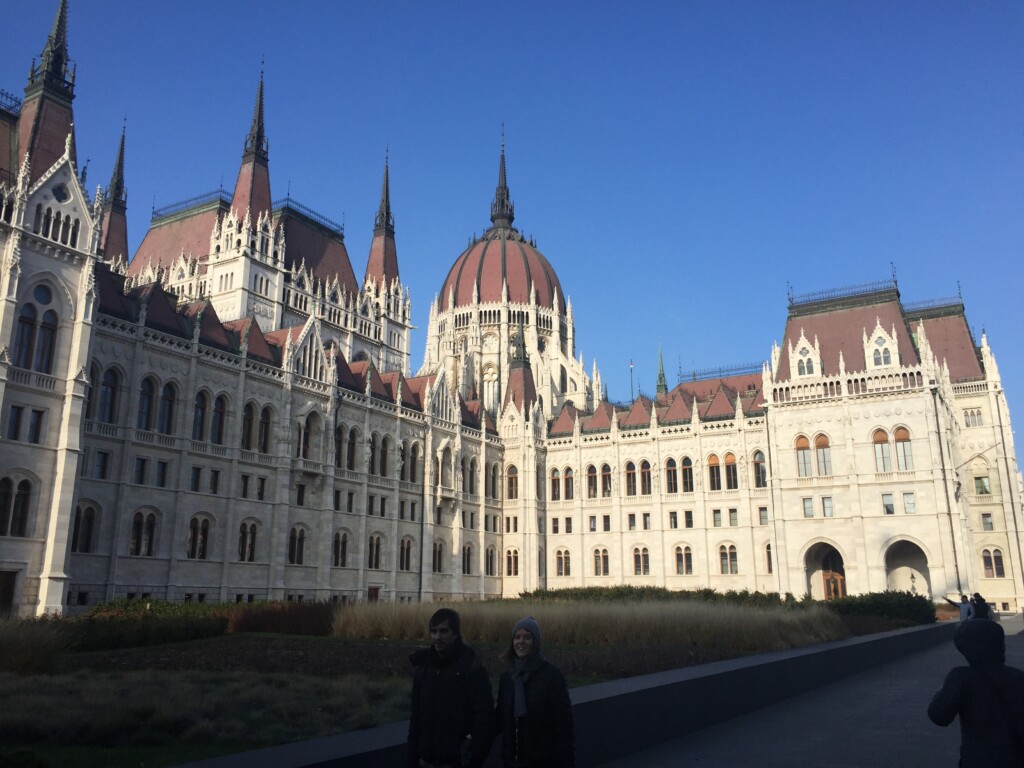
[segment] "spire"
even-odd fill
[[[124,181],[124,164],[126,129],[126,123],[122,129],[122,133],[115,163],[110,183],[106,191],[106,200],[115,205],[120,205],[122,208],[126,206],[127,193]]]
[[[98,249],[108,263],[122,257],[126,262],[129,256],[128,247],[126,211],[127,201],[127,193],[124,181],[124,165],[126,126],[123,127],[110,184],[102,198],[101,214],[102,218]]]
[[[250,131],[245,142],[243,157],[250,155],[254,155],[265,161],[268,159],[268,143],[265,135],[264,124],[264,72],[262,66]]]
[[[395,240],[394,221],[390,203],[388,156],[386,152],[380,204],[376,215],[372,241],[364,281],[364,286],[372,277],[383,290],[387,290],[395,280],[399,280],[399,270]]]
[[[529,361],[525,346],[525,339],[523,322],[520,319],[517,333],[512,340],[512,346],[510,362],[510,367],[522,367],[527,365]]]
[[[498,183],[494,199],[491,206],[491,222],[496,227],[511,227],[514,220],[514,205],[511,200],[506,178],[504,132],[502,128],[502,139]]]
[[[73,97],[74,73],[68,78],[68,68],[69,60],[67,44],[67,0],[60,0],[52,28],[40,57],[39,68],[33,67],[30,73],[29,86],[49,85],[63,95],[70,101]]]
[[[392,212],[390,203],[389,182],[389,167],[387,151],[386,152],[383,181],[379,208],[375,218],[374,235],[387,234],[394,235],[394,218]]]
[[[668,391],[667,382],[664,370],[662,353],[659,348],[659,354],[658,375],[656,389],[657,395],[667,395]]]

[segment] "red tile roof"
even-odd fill
[[[527,365],[513,367],[510,371],[503,404],[502,412],[512,403],[521,413],[525,413],[527,406],[532,406],[537,400],[537,394],[532,369]]]
[[[557,417],[553,421],[549,430],[549,435],[553,436],[557,435],[572,434],[574,430],[574,426],[579,416],[579,412],[571,401],[567,401],[563,406]]]
[[[653,404],[650,399],[642,395],[640,395],[631,407],[625,417],[620,419],[619,424],[621,428],[638,428],[649,427],[651,422],[651,411]]]
[[[169,267],[182,253],[203,259],[208,256],[211,236],[219,215],[227,210],[226,204],[219,197],[179,216],[172,216],[152,223],[130,264],[127,271],[130,276],[139,274],[150,263],[157,267]]]

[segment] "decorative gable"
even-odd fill
[[[898,338],[894,327],[888,332],[881,326],[880,321],[876,319],[876,325],[870,336],[865,333],[863,336],[864,352],[867,370],[895,367],[900,365]]]
[[[88,198],[80,184],[69,156],[70,140],[64,155],[29,188],[25,221],[33,232],[64,247],[85,252],[91,252],[96,229]]]
[[[812,376],[823,375],[820,346],[816,334],[812,345],[801,328],[801,333],[795,345],[790,341],[788,353],[791,376],[797,377]]]

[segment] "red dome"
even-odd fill
[[[546,258],[516,230],[510,227],[497,226],[490,229],[459,256],[449,272],[441,291],[439,308],[443,311],[451,309],[449,298],[454,295],[454,307],[467,306],[473,303],[474,284],[478,286],[480,303],[501,302],[503,282],[507,284],[509,302],[529,304],[532,283],[536,291],[536,301],[539,306],[556,309],[563,315],[565,311],[565,296],[556,273]],[[557,290],[558,306],[554,308],[554,297]]]

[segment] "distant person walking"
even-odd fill
[[[997,622],[969,619],[957,628],[954,638],[956,647],[969,663],[969,667],[955,667],[949,672],[941,689],[933,698],[928,708],[929,718],[938,725],[947,726],[959,715],[961,728],[960,767],[965,768],[1019,768],[1024,765],[1024,671],[1005,665],[1005,640],[1003,628]]]
[[[429,622],[431,646],[420,650],[409,656],[414,668],[409,729],[407,743],[407,768],[481,768],[487,757],[494,737],[492,686],[477,651],[464,644],[461,635],[460,617],[454,610],[443,608],[434,613]]]
[[[959,613],[959,621],[963,622],[970,618],[972,606],[968,596],[962,593],[960,602],[958,603],[948,598],[945,598],[946,602],[958,609]]]
[[[571,704],[566,681],[562,673],[543,657],[540,626],[532,616],[519,621],[513,628],[511,644],[503,658],[510,664],[507,671],[500,677],[496,710],[497,728],[503,737],[501,753],[505,768],[575,768],[574,728]]]
[[[991,619],[991,609],[987,602],[977,591],[971,598],[971,610],[969,614],[969,618],[980,619]]]

